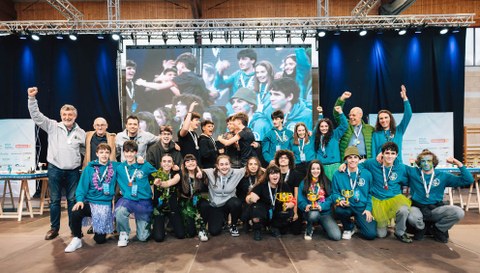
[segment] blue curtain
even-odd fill
[[[37,97],[40,109],[46,116],[60,121],[59,110],[63,104],[73,104],[78,110],[77,122],[85,131],[92,130],[93,120],[100,115],[108,120],[110,132],[118,132],[122,130],[120,111],[118,100],[117,73],[116,61],[118,44],[110,39],[99,40],[93,35],[81,35],[76,42],[68,39],[58,40],[53,36],[41,36],[40,41],[20,40],[17,36],[12,35],[0,38],[0,80],[2,104],[0,108],[0,118],[29,118],[27,106],[27,87],[36,86],[40,89]],[[45,134],[41,134],[42,143],[46,145]]]
[[[403,113],[403,105],[399,94],[401,84],[406,84],[407,92],[414,113],[429,112],[454,112],[454,120],[455,158],[462,158],[463,144],[464,92],[465,29],[461,29],[459,33],[450,33],[440,36],[438,28],[427,28],[420,34],[413,33],[399,36],[396,31],[386,31],[381,34],[371,32],[366,36],[360,37],[357,32],[342,32],[339,36],[330,35],[318,40],[319,60],[319,89],[321,105],[327,110],[327,116],[331,116],[331,110],[337,98],[346,90],[352,91],[352,95],[345,107],[346,112],[354,106],[360,106],[364,112],[364,118],[370,113],[376,113],[381,109],[387,109],[395,113]]]

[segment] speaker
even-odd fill
[[[392,0],[394,1],[390,1],[390,3],[382,4],[379,9],[379,14],[382,15],[397,15],[404,11],[406,9],[410,7],[416,0]]]

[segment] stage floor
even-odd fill
[[[44,236],[49,227],[48,213],[34,218],[24,217],[22,222],[18,222],[14,219],[0,219],[0,272],[7,272],[238,272],[254,272],[258,273],[279,272],[458,272],[478,272],[480,267],[480,215],[477,210],[466,212],[466,217],[450,231],[450,242],[446,244],[439,243],[430,238],[410,244],[401,243],[390,234],[388,238],[371,241],[363,240],[356,235],[349,241],[344,240],[337,242],[327,240],[319,231],[315,232],[313,241],[305,241],[302,236],[287,235],[277,239],[265,234],[263,240],[259,242],[252,240],[252,234],[241,233],[240,237],[234,238],[227,232],[202,243],[197,238],[180,240],[168,235],[165,242],[157,243],[152,240],[146,243],[130,240],[129,246],[122,248],[117,247],[117,240],[111,237],[105,245],[95,245],[92,235],[85,235],[82,248],[73,253],[64,253],[64,249],[71,240],[70,232],[66,224],[66,212],[62,212],[62,226],[59,237],[50,241],[45,241]]]

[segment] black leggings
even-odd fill
[[[166,217],[168,217],[176,238],[181,239],[185,238],[185,229],[182,222],[182,218],[180,213],[180,209],[178,204],[176,195],[171,195],[168,200],[169,210],[164,212],[161,207],[159,209],[160,215],[153,215],[153,222],[152,237],[156,242],[160,242],[164,241],[166,234],[165,227],[165,223]]]
[[[202,219],[203,226],[200,228],[203,229],[205,228],[205,222],[208,217],[210,208],[209,202],[205,199],[201,198],[198,201],[196,208],[197,208],[199,212]],[[185,226],[185,228],[186,236],[190,238],[196,236],[197,234],[196,223],[194,218],[189,217],[185,217],[182,215],[183,222]],[[183,199],[182,202],[191,202],[191,200]]]
[[[231,197],[222,207],[214,207],[210,206],[210,212],[208,218],[208,227],[209,233],[213,236],[219,235],[222,231],[222,228],[225,222],[226,217],[230,214],[231,216],[231,224],[236,225],[240,216],[242,212],[242,204],[240,200],[236,197]]]
[[[74,236],[78,238],[82,238],[83,237],[82,230],[82,221],[84,217],[92,217],[90,205],[89,203],[84,203],[84,207],[81,209],[74,211],[72,211],[72,231]],[[94,239],[97,244],[102,244],[106,242],[106,234],[102,234],[96,233],[94,235]]]

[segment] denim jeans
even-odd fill
[[[75,193],[76,189],[80,176],[79,168],[72,170],[64,170],[60,169],[52,164],[49,164],[48,169],[48,185],[50,193],[50,216],[51,228],[58,230],[60,229],[61,204],[62,190],[64,187],[68,205],[69,226],[72,231],[71,217],[72,209],[75,203]]]
[[[320,211],[316,210],[312,210],[305,213],[305,218],[307,221],[307,232],[311,230],[312,230],[313,224],[317,222],[320,224],[327,234],[328,238],[336,241],[341,240],[341,233],[339,228],[336,222],[330,213],[321,214]]]
[[[130,234],[129,215],[132,213],[125,207],[120,207],[116,208],[115,213],[117,228],[118,232],[127,232],[127,234]],[[150,223],[149,221],[145,221],[139,220],[136,219],[136,232],[138,240],[143,241],[147,241],[150,235]]]
[[[375,219],[370,222],[366,222],[366,215],[362,214],[365,210],[365,207],[357,208],[359,207],[342,207],[338,206],[335,210],[335,213],[342,223],[344,230],[350,230],[350,231],[354,229],[354,225],[350,218],[350,217],[354,215],[357,226],[358,226],[363,237],[368,240],[373,240],[376,236],[376,223]]]

